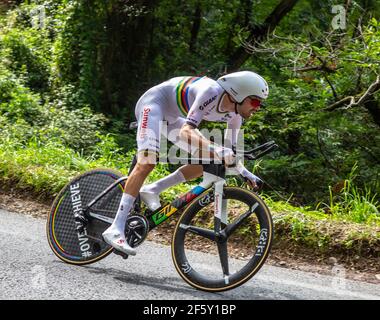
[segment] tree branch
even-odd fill
[[[273,32],[284,16],[290,12],[299,0],[282,0],[265,20],[264,23],[256,27],[249,27],[250,33],[248,37],[247,42],[253,42],[257,43],[269,34]],[[227,63],[231,72],[236,70],[247,60],[250,55],[243,46],[240,46],[229,58]]]
[[[380,76],[377,76],[376,81],[372,83],[363,95],[352,96],[348,96],[338,101],[323,109],[325,111],[332,111],[343,106],[346,109],[357,106],[361,105],[367,101],[368,101],[371,96],[376,92],[380,90]],[[350,101],[348,105],[345,104],[349,101]]]
[[[364,94],[365,95],[361,96],[356,104],[356,105],[360,105],[361,104],[367,100],[368,100],[369,96],[372,96],[376,91],[380,90],[380,76],[377,76],[376,81],[370,85],[370,86]]]
[[[316,71],[323,71],[328,73],[332,73],[336,72],[337,68],[335,67],[328,66],[325,62],[324,64],[317,66],[311,66],[295,69],[294,70],[295,72],[299,72]]]
[[[338,95],[332,83],[328,77],[326,73],[323,73],[324,76],[330,87],[331,88],[335,99],[338,100]]]
[[[327,165],[334,171],[336,175],[339,175],[339,169],[332,164],[325,153],[323,149],[322,143],[323,144],[322,140],[320,136],[320,132],[319,127],[317,127],[317,131],[316,133],[319,150]]]

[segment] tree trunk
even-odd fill
[[[103,56],[100,65],[103,65],[103,99],[102,104],[104,113],[116,116],[123,114],[130,115],[130,121],[134,118],[134,109],[136,98],[142,91],[146,89],[142,80],[148,72],[146,62],[147,56],[151,50],[150,41],[152,32],[153,16],[153,11],[158,0],[142,0],[129,2],[128,5],[132,6],[136,9],[144,9],[142,13],[134,15],[125,11],[123,1],[116,1],[108,15],[106,24],[107,28],[107,32],[106,36],[108,40],[106,46],[103,50]]]
[[[241,1],[243,10],[244,18],[244,25],[250,27],[248,28],[252,28],[252,14],[253,4],[253,0],[243,0]]]
[[[374,121],[380,129],[380,103],[375,99],[371,99],[363,104],[363,105],[372,117]]]
[[[267,34],[273,32],[275,28],[280,22],[293,8],[297,4],[298,0],[282,0],[273,11],[266,19],[263,24],[256,27],[251,27],[249,36],[247,40],[249,42],[258,42],[263,40]],[[250,54],[246,51],[244,47],[240,46],[230,57],[227,62],[228,66],[230,72],[235,71],[240,68],[243,63],[249,58]]]
[[[299,153],[300,151],[301,145],[300,147],[301,132],[297,129],[289,132],[288,133],[286,139],[288,146],[287,154],[290,155],[295,155]]]
[[[201,23],[202,11],[200,2],[198,2],[195,9],[194,18],[191,31],[191,37],[189,47],[190,52],[194,53],[196,48],[196,42],[197,38],[200,28]]]

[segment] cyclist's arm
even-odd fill
[[[227,164],[233,163],[235,159],[235,156],[232,150],[228,148],[224,148],[213,143],[201,135],[196,129],[203,119],[205,115],[213,106],[212,102],[215,101],[218,95],[218,89],[211,87],[209,87],[204,90],[196,92],[196,97],[187,115],[186,122],[183,126],[180,132],[180,138],[189,144],[192,144],[199,150],[198,157],[205,158],[211,158],[224,159]]]
[[[199,153],[198,157],[205,158],[209,157],[214,158],[214,153],[210,148],[211,141],[210,141],[201,135],[199,133],[196,129],[196,127],[191,124],[187,123],[185,123],[182,127],[180,131],[180,136],[181,140],[185,141],[186,143],[191,144],[197,148]]]
[[[196,97],[190,108],[186,118],[186,123],[182,127],[180,133],[180,138],[187,143],[193,145],[199,150],[208,151],[203,153],[202,151],[203,155],[199,154],[198,156],[203,157],[213,157],[213,152],[208,152],[211,142],[203,136],[196,130],[202,121],[205,115],[208,111],[212,104],[207,102],[211,100],[219,94],[215,88],[210,87],[205,89],[201,89],[194,93]]]
[[[226,147],[236,147],[239,133],[242,123],[242,117],[239,115],[237,115],[231,119],[227,124],[227,129],[225,133],[225,141],[230,141],[230,145],[229,145],[225,143]]]
[[[196,130],[204,118],[206,113],[208,113],[213,104],[208,102],[214,100],[215,100],[218,94],[217,88],[209,87],[204,89],[200,89],[193,93],[196,97],[190,108],[186,118],[186,123],[182,127],[180,133],[180,138],[184,141],[189,144],[193,144],[199,150],[197,156],[203,158],[215,158],[213,143],[200,134],[199,130]]]

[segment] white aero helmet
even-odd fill
[[[244,99],[250,96],[254,96],[260,99],[260,100],[264,100],[268,97],[269,91],[268,85],[264,78],[256,73],[249,71],[240,71],[238,72],[231,73],[217,79],[217,83],[229,94],[239,103],[242,103]]]

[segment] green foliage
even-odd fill
[[[85,154],[91,152],[94,146],[99,140],[98,136],[102,130],[106,118],[102,115],[93,114],[88,108],[84,108],[75,110],[69,110],[65,107],[49,103],[42,104],[39,94],[33,93],[27,88],[16,78],[11,76],[10,72],[5,72],[0,75],[0,116],[2,116],[1,129],[0,136],[5,137],[19,141],[27,141],[32,138],[37,138],[42,142],[47,142],[51,140],[59,140],[66,146]]]
[[[335,216],[339,216],[346,219],[359,223],[376,223],[380,224],[380,203],[377,194],[374,194],[368,187],[363,191],[355,186],[354,183],[356,172],[358,168],[355,164],[348,178],[344,180],[343,185],[339,191],[337,189],[335,192],[331,186],[329,187],[330,195],[330,201],[329,205],[323,204],[326,211]]]
[[[31,123],[38,118],[39,112],[39,94],[34,94],[27,88],[22,85],[20,80],[19,80],[10,72],[6,71],[0,72],[0,114],[4,114],[9,119],[10,123],[16,122],[19,118]]]
[[[54,13],[59,22],[59,32],[53,46],[54,55],[53,60],[57,77],[55,79],[55,86],[59,91],[61,87],[66,88],[71,85],[75,85],[75,99],[69,90],[69,100],[74,103],[69,107],[73,108],[90,106],[94,110],[100,111],[99,100],[100,102],[100,95],[98,61],[98,42],[104,41],[104,32],[102,32],[104,23],[99,6],[100,1],[95,1],[91,5],[86,1],[73,1],[67,2],[65,1],[57,7]]]
[[[5,26],[0,34],[0,50],[2,58],[2,62],[20,78],[24,81],[27,86],[34,90],[41,92],[48,90],[50,84],[49,80],[50,74],[50,62],[49,58],[51,55],[51,42],[48,36],[46,29],[39,29],[32,27],[30,19],[27,24],[28,17],[27,13],[32,10],[33,6],[21,6],[17,11],[11,12],[8,19],[9,25]]]
[[[295,246],[308,247],[318,252],[327,253],[342,253],[350,255],[355,254],[366,256],[379,257],[379,247],[380,221],[364,224],[359,224],[352,221],[353,216],[326,215],[324,211],[320,210],[313,210],[309,207],[297,207],[293,206],[288,202],[274,200],[268,196],[262,196],[271,209],[272,214],[275,227],[275,241],[274,245],[282,247],[287,250]]]
[[[265,65],[266,73],[275,75],[267,105],[261,112],[246,123],[246,141],[252,140],[262,142],[273,139],[280,145],[280,152],[273,155],[271,161],[264,161],[260,173],[269,181],[274,188],[287,194],[291,193],[295,194],[297,202],[318,203],[317,199],[323,199],[327,202],[326,186],[336,184],[347,176],[354,164],[358,163],[358,173],[355,185],[361,190],[372,189],[377,196],[380,190],[378,183],[380,168],[379,118],[380,102],[376,93],[370,105],[353,106],[349,108],[343,106],[333,111],[326,111],[327,106],[345,97],[353,95],[357,101],[376,79],[380,71],[378,62],[380,33],[377,20],[373,19],[359,31],[351,30],[345,34],[329,30],[329,34],[314,31],[312,41],[303,35],[280,38],[274,38],[264,45],[277,53],[276,57],[260,54],[258,63]],[[352,37],[351,33],[358,33],[357,37]]]

